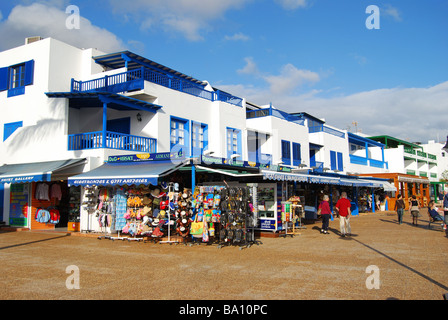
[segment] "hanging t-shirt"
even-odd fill
[[[35,198],[38,200],[44,200],[49,201],[49,188],[48,184],[44,183],[38,183],[36,187]]]
[[[62,197],[62,195],[61,186],[58,184],[56,183],[52,185],[50,191],[50,198],[55,198],[59,200],[60,201]]]

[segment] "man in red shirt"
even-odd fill
[[[342,237],[345,237],[347,233],[347,235],[351,235],[350,217],[351,211],[351,202],[347,199],[347,195],[346,192],[342,192],[341,197],[337,202],[335,207],[339,215],[340,226],[340,230]]]

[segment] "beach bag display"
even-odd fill
[[[190,229],[190,234],[194,236],[198,236],[203,234],[203,225],[204,225],[202,221],[198,221],[198,215],[197,213],[194,220],[191,224]]]

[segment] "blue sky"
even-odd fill
[[[55,0],[37,1],[0,1],[0,51],[23,44],[24,37],[35,35],[50,36],[80,47],[95,47],[106,52],[129,50],[202,80],[208,80],[212,85],[261,105],[271,104],[280,109],[292,112],[304,111],[325,119],[329,125],[354,131],[352,122],[356,121],[363,133],[374,135],[386,134],[410,141],[444,140],[448,134],[448,37],[448,0],[388,0],[169,0],[144,0],[124,1],[120,0],[78,1]],[[78,6],[82,18],[79,30],[70,30],[65,27],[66,9],[69,4]],[[366,19],[371,15],[365,11],[369,5],[379,6],[380,29],[367,30]]]

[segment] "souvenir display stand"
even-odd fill
[[[253,207],[250,200],[250,191],[248,187],[230,187],[222,191],[221,198],[221,214],[219,222],[219,243],[218,248],[222,248],[224,246],[235,245],[240,247],[240,249],[250,247],[255,241],[253,224],[252,223]]]
[[[303,195],[302,197],[298,196],[294,196],[290,198],[289,197],[288,201],[291,202],[291,209],[293,213],[293,217],[292,219],[294,227],[294,233],[296,232],[295,229],[306,229],[306,227],[302,225],[302,218],[304,218],[305,214],[305,212],[303,204],[305,203]]]
[[[193,192],[187,188],[180,189],[178,183],[170,182],[155,186],[151,185],[129,186],[85,186],[83,190],[81,207],[83,232],[98,233],[98,239],[118,240],[144,242],[192,245],[201,244],[217,244],[219,249],[225,246],[238,246],[242,249],[256,243],[254,233],[256,222],[254,217],[249,188],[245,186],[232,187],[216,186],[197,186]]]
[[[292,203],[288,201],[283,201],[281,202],[282,212],[281,210],[282,218],[282,223],[284,232],[279,235],[281,237],[285,237],[289,236],[293,237],[295,233],[295,228],[293,220],[293,210]]]

